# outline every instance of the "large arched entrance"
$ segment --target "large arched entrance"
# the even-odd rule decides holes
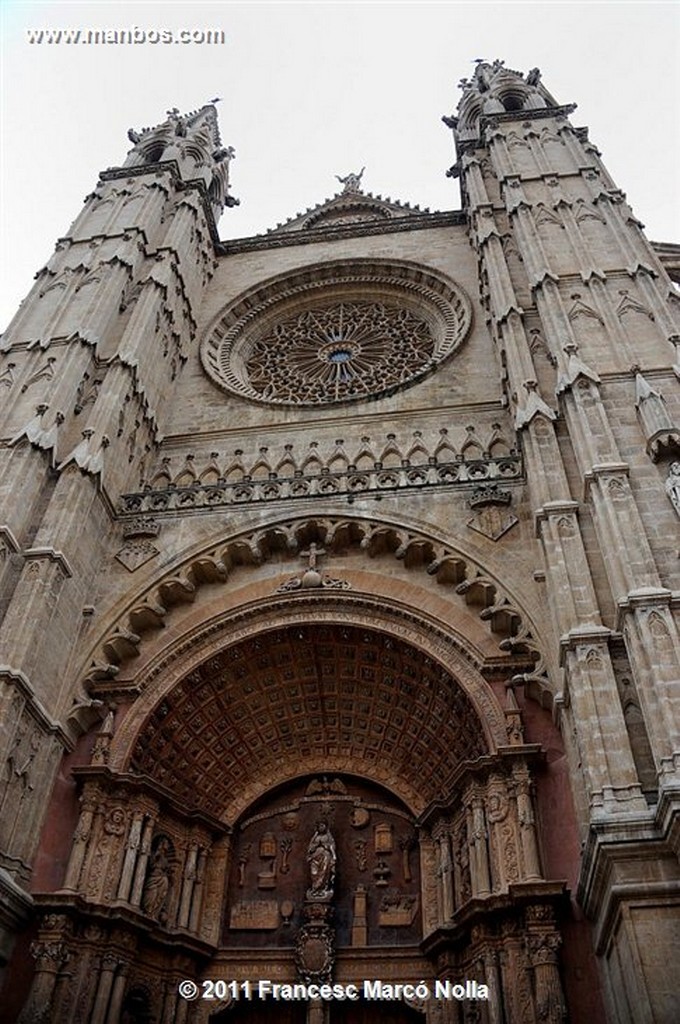
[[[343,770],[374,777],[405,797],[418,810],[447,792],[458,766],[489,751],[488,733],[461,682],[435,658],[413,644],[372,626],[333,623],[331,611],[322,617],[320,608],[318,621],[297,623],[256,633],[202,662],[156,705],[139,734],[129,759],[129,767],[171,788],[178,800],[232,822],[247,793],[263,793],[272,783],[310,771]]]
[[[181,979],[290,983],[334,981],[361,986],[365,978],[407,984],[470,977],[486,988],[509,1021],[538,1021],[540,1005],[562,1006],[557,954],[563,883],[545,881],[535,810],[534,780],[541,771],[540,746],[525,742],[520,709],[510,689],[505,707],[474,658],[474,650],[423,619],[353,595],[300,595],[198,637],[173,664],[169,657],[128,698],[119,686],[119,708],[90,743],[90,764],[72,769],[80,790],[80,814],[61,891],[39,898],[44,912],[40,941],[65,948],[71,967],[37,973],[32,999],[50,1006],[54,1022],[70,1021],[79,1006],[83,1024],[120,1024],[133,992],[143,991],[158,1023],[203,1024],[212,1019],[271,1024],[317,1024],[405,1023],[440,1019],[433,1001],[417,1010],[400,1001],[333,1002],[321,1008],[299,1003],[185,1001],[177,992]]]

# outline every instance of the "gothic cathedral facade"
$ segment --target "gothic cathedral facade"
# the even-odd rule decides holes
[[[680,1017],[676,964],[680,941],[680,316],[680,246],[649,242],[591,142],[533,71],[523,73],[480,61],[451,119],[463,210],[437,214],[365,192],[360,172],[346,175],[336,196],[261,236],[222,242],[215,227],[229,197],[230,149],[222,145],[213,105],[131,135],[125,164],[105,171],[0,342],[0,958],[4,972],[3,1020],[57,1024],[564,1024],[674,1024]],[[262,980],[276,984],[356,986],[357,998],[274,999],[243,994]]]

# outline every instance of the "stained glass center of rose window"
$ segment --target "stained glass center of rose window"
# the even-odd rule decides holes
[[[296,403],[323,403],[378,394],[411,381],[430,367],[434,359],[435,341],[426,320],[411,310],[377,302],[343,301],[321,308],[310,309],[281,321],[253,344],[245,366],[250,386],[259,398]]]

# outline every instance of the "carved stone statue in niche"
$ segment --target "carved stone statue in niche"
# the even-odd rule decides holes
[[[335,842],[326,822],[320,821],[310,841],[307,854],[307,860],[310,872],[310,887],[307,892],[307,897],[311,899],[319,899],[331,897],[334,888],[336,861],[336,851]]]
[[[238,860],[238,883],[239,887],[243,887],[245,883],[245,874],[252,847],[252,844],[247,844],[241,849]]]
[[[680,462],[673,462],[670,467],[665,486],[668,495],[677,513],[680,517]]]
[[[145,913],[156,919],[160,919],[165,907],[170,888],[171,878],[172,848],[170,841],[166,836],[161,836],[158,840],[152,855],[142,897],[142,908]]]

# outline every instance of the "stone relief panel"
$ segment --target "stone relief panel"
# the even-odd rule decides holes
[[[299,782],[273,796],[269,795],[237,828],[226,904],[224,910],[222,940],[223,946],[262,948],[293,945],[299,932],[309,926],[310,907],[316,908],[311,920],[323,916],[333,930],[335,947],[411,945],[421,938],[420,867],[412,816],[398,800],[381,788],[350,777],[318,776]]]

